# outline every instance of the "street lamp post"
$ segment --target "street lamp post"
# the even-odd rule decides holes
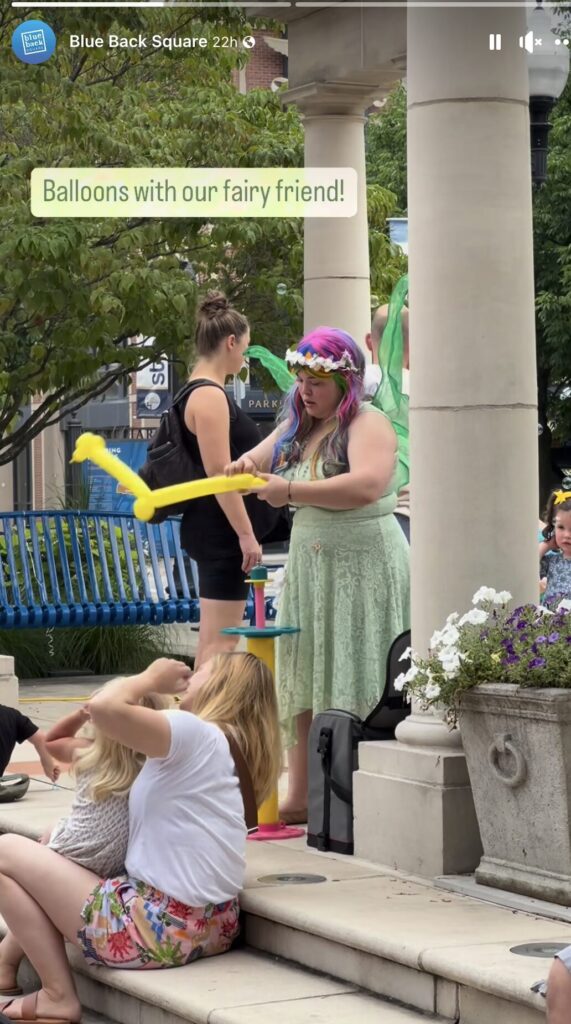
[[[541,186],[547,179],[547,167],[548,136],[550,130],[549,115],[556,101],[562,93],[568,78],[570,59],[568,47],[564,45],[564,41],[552,31],[550,14],[540,5],[531,14],[528,23],[529,46],[527,40],[530,101],[531,163],[533,185]]]

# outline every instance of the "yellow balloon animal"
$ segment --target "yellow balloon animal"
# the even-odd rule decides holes
[[[152,491],[135,471],[107,450],[104,438],[89,432],[81,435],[77,440],[71,462],[82,462],[88,459],[96,464],[115,479],[136,497],[133,507],[133,513],[139,520],[148,521],[153,517],[157,509],[176,503],[210,495],[236,491],[247,491],[257,484],[266,484],[264,480],[251,474],[239,474],[232,477],[219,476],[177,484]]]

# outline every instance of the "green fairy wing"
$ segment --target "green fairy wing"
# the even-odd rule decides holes
[[[401,314],[408,291],[408,275],[404,275],[398,282],[394,289],[390,299],[387,323],[379,344],[378,355],[378,363],[382,370],[382,380],[372,400],[372,404],[387,415],[397,435],[398,445],[398,456],[395,483],[397,492],[409,483],[409,398],[402,391],[403,349],[403,338]]]
[[[289,370],[286,362],[282,359],[263,346],[257,345],[249,347],[245,353],[246,358],[254,358],[259,360],[264,367],[271,375],[281,391],[288,392],[291,388],[295,381],[295,377]]]

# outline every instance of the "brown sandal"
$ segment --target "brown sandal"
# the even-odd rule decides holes
[[[0,1007],[0,1023],[5,1024],[10,1021],[12,1023],[16,1021],[20,1024],[79,1024],[79,1021],[72,1021],[67,1018],[55,1017],[45,1017],[37,1015],[37,1003],[39,992],[37,991],[27,995],[22,999],[21,1008],[22,1013],[21,1017],[11,1018],[5,1014],[5,1010],[14,1002],[14,998],[10,999]]]

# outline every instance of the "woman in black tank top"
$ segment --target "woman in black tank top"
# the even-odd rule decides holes
[[[261,518],[261,503],[254,494],[243,499],[237,492],[193,500],[182,517],[181,545],[198,564],[200,603],[200,627],[196,667],[221,650],[231,650],[235,645],[234,638],[221,635],[221,629],[242,625],[248,585],[244,582],[252,568],[261,561],[262,552],[255,525]],[[225,296],[218,292],[210,292],[199,308],[196,336],[197,361],[189,380],[195,385],[186,401],[184,419],[189,447],[198,468],[207,476],[222,474],[227,464],[261,441],[259,429],[224,391],[226,377],[239,373],[244,363],[244,353],[249,344],[249,325],[246,318],[231,307]]]

